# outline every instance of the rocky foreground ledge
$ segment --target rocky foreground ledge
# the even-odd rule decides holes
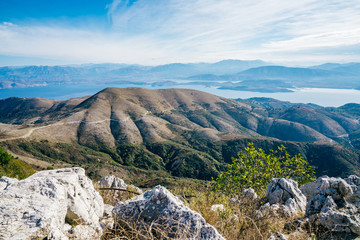
[[[109,227],[106,223],[98,221],[103,217],[110,218],[111,212],[118,224],[131,224],[135,222],[145,228],[147,224],[155,226],[169,237],[181,237],[193,239],[224,239],[215,228],[205,222],[201,215],[188,208],[175,196],[163,187],[159,186],[123,203],[119,203],[113,208],[107,204],[105,214],[103,200],[82,168],[69,168],[39,172],[22,181],[5,177],[0,178],[0,239],[87,239],[100,239],[103,233],[102,227]],[[112,177],[104,182],[108,183],[110,179],[114,182],[122,182]]]
[[[39,172],[22,181],[5,177],[0,178],[0,239],[101,239],[105,229],[110,229],[119,224],[123,226],[137,224],[138,231],[148,231],[150,227],[154,233],[160,235],[153,238],[166,239],[170,238],[179,239],[224,239],[213,226],[206,223],[203,217],[183,204],[184,203],[161,185],[138,196],[124,202],[119,202],[114,206],[104,205],[103,200],[82,168],[69,168]],[[306,231],[315,227],[340,239],[344,236],[354,239],[360,235],[360,178],[356,176],[351,176],[345,179],[324,176],[299,188],[297,183],[290,179],[273,179],[267,189],[267,195],[260,200],[252,189],[244,190],[247,198],[262,204],[257,211],[258,217],[277,215],[290,219],[297,219],[287,223],[284,230],[287,234],[276,233],[268,239],[285,239],[298,231]],[[99,181],[102,186],[122,188],[127,186],[122,180],[112,176],[108,176]],[[236,197],[231,201],[236,204]],[[135,189],[140,193],[141,189]]]

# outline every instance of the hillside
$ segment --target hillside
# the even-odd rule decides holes
[[[309,108],[305,106],[293,106],[281,108],[266,108],[253,102],[237,101],[189,89],[168,89],[152,90],[140,88],[108,88],[90,97],[60,101],[41,99],[12,98],[0,100],[0,110],[1,122],[0,143],[10,150],[56,164],[60,162],[91,166],[95,161],[157,171],[164,171],[175,176],[208,179],[215,176],[249,141],[256,142],[257,146],[270,150],[282,144],[288,147],[291,153],[302,152],[314,166],[318,167],[318,174],[339,175],[358,173],[359,154],[351,142],[358,142],[359,118],[346,109]],[[335,141],[349,148],[336,144]]]

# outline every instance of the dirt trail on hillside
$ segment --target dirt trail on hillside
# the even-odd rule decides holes
[[[55,127],[63,125],[71,124],[75,124],[85,122],[89,124],[95,124],[104,122],[109,121],[126,121],[131,118],[129,116],[128,119],[123,120],[115,119],[107,119],[95,121],[73,121],[56,123],[44,126],[34,127],[29,129],[29,131],[25,134],[20,136],[4,138],[0,139],[0,142],[14,140],[18,139],[22,139],[30,137],[33,133],[33,132],[37,130],[51,127]]]

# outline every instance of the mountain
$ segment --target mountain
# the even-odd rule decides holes
[[[342,73],[349,73],[359,75],[360,73],[360,63],[348,63],[344,64],[332,63],[328,63],[320,65],[311,67],[314,69],[320,69],[334,71]]]
[[[107,88],[92,96],[61,101],[39,99],[11,98],[0,100],[0,143],[6,148],[16,152],[58,164],[62,162],[85,165],[89,168],[102,165],[102,161],[125,167],[133,167],[155,171],[167,172],[174,176],[204,179],[215,177],[249,141],[268,151],[284,144],[293,155],[300,152],[318,169],[318,175],[327,174],[333,176],[358,173],[359,153],[351,143],[359,140],[359,117],[354,115],[348,108],[316,108],[296,105],[282,108],[266,108],[249,100],[237,101],[194,90],[184,89],[166,89],[152,90],[141,88]]]
[[[66,66],[36,66],[14,67],[0,67],[0,89],[18,87],[40,86],[52,84],[81,83],[98,83],[124,81],[132,81],[136,82],[143,81],[151,82],[166,79],[182,79],[197,74],[230,74],[239,72],[249,68],[267,65],[268,64],[260,60],[252,61],[230,60],[226,60],[215,63],[177,63],[154,66],[131,65],[123,64],[90,64]]]

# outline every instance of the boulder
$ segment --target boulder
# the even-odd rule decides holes
[[[99,193],[95,190],[91,180],[85,174],[84,168],[68,168],[35,173],[26,179],[20,181],[3,177],[1,182],[6,182],[7,186],[0,191],[0,239],[66,239],[70,238],[75,239],[100,239],[102,232],[99,222],[99,217],[102,217],[104,209],[103,201]]]
[[[216,205],[212,205],[210,209],[210,211],[217,212],[224,212],[226,210],[224,205],[222,204],[214,204]]]
[[[138,193],[138,194],[142,194],[143,192],[141,189],[133,185],[127,185],[123,179],[116,177],[113,175],[109,175],[111,176],[106,176],[101,178],[99,182],[100,187],[109,188],[114,188],[127,189],[129,186],[130,190],[132,190]]]
[[[133,226],[135,224],[137,228],[145,234],[151,232],[153,238],[157,238],[164,239],[168,238],[185,239],[224,239],[217,231],[214,227],[206,223],[203,217],[198,213],[185,206],[179,199],[162,186],[156,186],[155,188],[124,202],[117,203],[113,210],[114,219],[121,225]],[[147,231],[151,228],[152,231]]]
[[[242,194],[243,197],[249,200],[256,200],[258,197],[254,189],[250,188],[246,188],[248,189],[244,189],[241,194]]]
[[[287,238],[284,234],[277,232],[276,233],[272,235],[267,239],[270,240],[287,240]]]
[[[324,176],[325,177],[320,177],[315,181],[304,185],[300,188],[302,192],[307,198],[307,199],[311,199],[313,198],[318,194],[326,196],[331,196],[335,202],[343,201],[346,198],[352,195],[353,195],[353,191],[351,187],[344,179]]]
[[[323,176],[317,179],[315,182],[309,183],[301,187],[303,193],[310,198],[306,207],[306,216],[308,216],[310,223],[314,225],[319,225],[331,233],[332,235],[341,237],[345,234],[348,235],[352,234],[356,235],[360,235],[360,218],[358,206],[360,206],[359,199],[359,178],[355,176],[351,176],[346,179]]]
[[[298,187],[298,183],[290,179],[280,178],[282,179],[273,178],[268,187],[267,186],[267,191],[266,195],[264,199],[266,204],[261,208],[263,211],[267,211],[278,212],[285,216],[297,215],[299,213],[305,211],[306,207],[306,197],[302,193]]]
[[[109,175],[111,176],[106,176],[101,178],[99,182],[99,183],[101,187],[112,188],[120,188],[125,189],[127,188],[127,184],[125,183],[123,179],[116,177],[113,175]]]

